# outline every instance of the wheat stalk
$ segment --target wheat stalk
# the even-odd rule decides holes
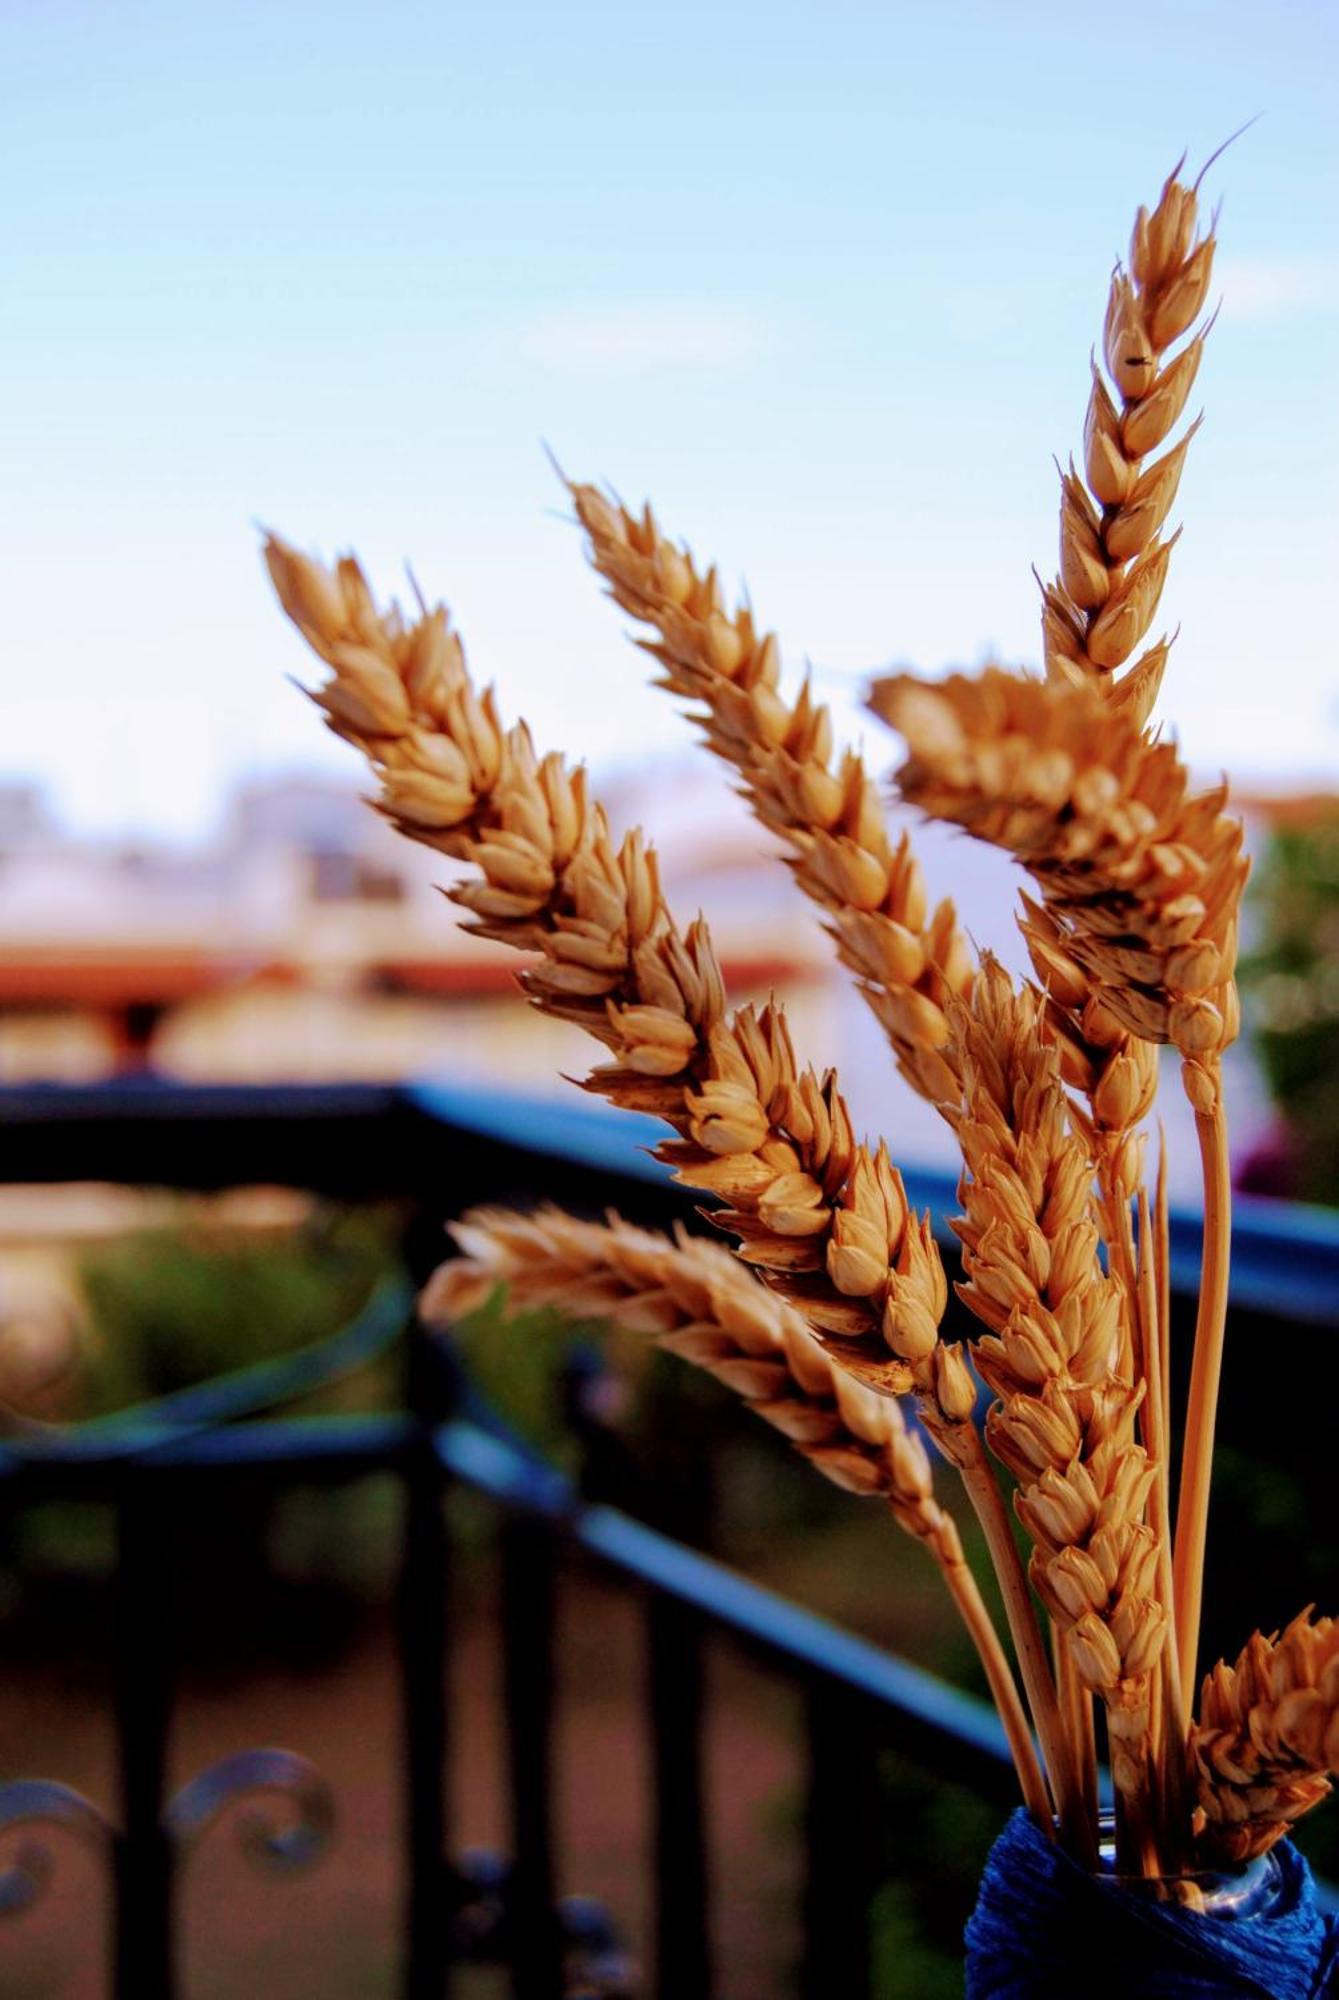
[[[823,911],[838,953],[889,1036],[902,1075],[933,1104],[951,1096],[954,1084],[942,1061],[948,1000],[970,989],[974,957],[948,899],[929,910],[924,879],[906,835],[891,843],[874,781],[854,750],[834,759],[830,718],[805,681],[793,703],[780,693],[780,653],[774,634],[760,631],[747,604],[727,612],[714,568],[701,573],[688,550],[665,537],[648,505],[639,517],[587,484],[568,483],[591,559],[615,603],[655,634],[638,642],[662,668],[660,684],[688,701],[710,749],[740,775],[743,791],[761,822],[782,840],[794,878]]]
[[[534,1212],[476,1208],[448,1226],[462,1254],[439,1267],[422,1295],[421,1311],[428,1323],[449,1322],[479,1307],[499,1284],[507,1287],[511,1313],[553,1306],[569,1317],[604,1318],[633,1333],[654,1335],[659,1344],[716,1376],[780,1431],[824,1474],[848,1491],[887,1498],[907,1531],[933,1547],[937,1561],[958,1563],[963,1559],[952,1519],[932,1500],[928,1461],[918,1438],[904,1424],[900,1404],[857,1381],[824,1351],[801,1315],[724,1248],[676,1227],[672,1237],[633,1227],[612,1213],[604,1224],[583,1221],[548,1203]]]
[[[853,1494],[883,1498],[900,1527],[924,1546],[941,1573],[978,1652],[1008,1737],[1026,1803],[1043,1824],[1050,1820],[1050,1802],[1012,1672],[964,1555],[956,1525],[934,1497],[930,1464],[919,1435],[907,1428],[898,1402],[860,1383],[826,1354],[799,1313],[769,1290],[725,1249],[676,1229],[672,1238],[631,1227],[612,1214],[604,1226],[578,1220],[550,1205],[530,1215],[498,1209],[474,1209],[450,1228],[464,1255],[441,1266],[427,1287],[419,1308],[427,1322],[454,1320],[483,1302],[500,1283],[507,1287],[511,1312],[547,1305],[572,1316],[601,1318],[636,1333],[653,1335],[662,1347],[712,1374],[783,1435],[822,1475]]]
[[[1141,1186],[1138,1196],[1139,1232],[1135,1298],[1144,1398],[1139,1415],[1145,1447],[1156,1474],[1149,1495],[1148,1519],[1158,1548],[1157,1592],[1169,1625],[1154,1686],[1154,1749],[1164,1873],[1179,1863],[1185,1849],[1190,1823],[1187,1783],[1188,1704],[1182,1686],[1175,1620],[1176,1602],[1170,1498],[1170,1317],[1165,1142],[1161,1134],[1155,1205]]]
[[[1113,710],[1143,728],[1155,703],[1167,661],[1168,641],[1160,641],[1118,679],[1116,673],[1152,622],[1174,539],[1159,543],[1198,420],[1152,465],[1143,460],[1167,441],[1184,411],[1207,336],[1206,326],[1169,361],[1168,352],[1192,327],[1207,297],[1215,245],[1213,229],[1197,238],[1197,191],[1180,183],[1177,164],[1151,213],[1140,208],[1132,237],[1129,273],[1118,267],[1110,285],[1103,346],[1120,410],[1095,363],[1084,437],[1086,492],[1072,465],[1061,477],[1060,576],[1044,594],[1043,631],[1047,673],[1053,679],[1084,682],[1100,690]],[[1225,1321],[1230,1229],[1226,1129],[1214,1069],[1207,1080],[1197,1067],[1187,1074],[1203,1163],[1206,1221],[1176,1560],[1182,1705],[1188,1705],[1194,1681],[1213,1435]],[[1089,1100],[1099,1135],[1097,1159],[1110,1240],[1128,1291],[1133,1283],[1128,1224],[1131,1182],[1122,1169],[1133,1146],[1127,1132],[1103,1129],[1096,1102],[1109,1072],[1124,1060],[1119,1038],[1094,1047],[1084,1024],[1105,1016],[1099,1000],[1089,999],[1083,967],[1057,968],[1055,947],[1030,909],[1022,925],[1042,981],[1068,984],[1068,1002],[1056,997],[1054,1026],[1073,1043],[1085,1043],[1078,1061],[1090,1071]]]
[[[1061,474],[1060,575],[1044,593],[1043,634],[1047,674],[1053,680],[1086,684],[1101,693],[1114,711],[1144,728],[1161,685],[1170,646],[1165,639],[1152,646],[1131,669],[1116,675],[1152,620],[1173,542],[1157,542],[1173,503],[1195,423],[1159,460],[1145,466],[1145,457],[1165,443],[1179,420],[1198,369],[1207,327],[1168,363],[1167,352],[1192,326],[1206,298],[1214,251],[1213,230],[1197,240],[1197,190],[1181,184],[1177,163],[1151,214],[1141,207],[1135,221],[1128,272],[1118,265],[1110,283],[1103,345],[1112,386],[1092,362],[1092,386],[1084,432],[1085,487],[1072,465]],[[1070,1083],[1085,1095],[1092,1141],[1108,1242],[1129,1301],[1135,1295],[1130,1203],[1139,1186],[1142,1145],[1136,1130],[1151,1102],[1157,1079],[1153,1053],[1108,1012],[1084,968],[1069,957],[1045,912],[1025,896],[1022,926],[1036,971],[1049,997],[1048,1019],[1068,1055]]]
[[[1072,465],[1061,476],[1060,575],[1044,594],[1043,639],[1048,678],[1091,686],[1140,729],[1146,724],[1163,678],[1170,642],[1159,641],[1127,672],[1116,674],[1152,618],[1171,546],[1156,543],[1176,495],[1186,452],[1197,422],[1165,456],[1145,467],[1146,455],[1164,443],[1179,420],[1198,368],[1207,328],[1165,367],[1166,352],[1194,324],[1207,292],[1214,250],[1212,228],[1202,241],[1196,238],[1197,190],[1181,184],[1177,163],[1151,214],[1142,207],[1136,216],[1128,272],[1118,265],[1110,284],[1103,344],[1115,396],[1094,362],[1084,437],[1085,488]],[[1025,896],[1022,929],[1048,1000],[1048,1021],[1066,1053],[1067,1081],[1085,1097],[1108,1237],[1129,1297],[1134,1287],[1128,1208],[1141,1179],[1141,1145],[1136,1133],[1157,1087],[1153,1052],[1112,1016],[1044,910]]]
[[[1110,387],[1094,361],[1084,436],[1084,478],[1071,465],[1061,474],[1060,575],[1044,592],[1043,641],[1048,677],[1067,682],[1103,684],[1114,709],[1143,727],[1155,702],[1167,661],[1168,641],[1159,641],[1117,678],[1153,621],[1176,536],[1159,540],[1173,503],[1197,420],[1174,446],[1148,465],[1145,458],[1166,443],[1183,412],[1201,360],[1207,326],[1169,361],[1169,352],[1199,318],[1208,293],[1215,247],[1213,230],[1197,238],[1197,190],[1178,181],[1179,165],[1167,179],[1153,211],[1138,210],[1127,269],[1118,265],[1111,278],[1102,346]]]
[[[966,1170],[958,1192],[965,1214],[953,1225],[962,1240],[965,1281],[957,1290],[987,1330],[972,1346],[976,1367],[998,1398],[986,1421],[990,1446],[1020,1481],[1015,1509],[1033,1541],[1032,1581],[1060,1630],[1084,1686],[1101,1697],[1107,1710],[1114,1782],[1136,1828],[1150,1827],[1152,1693],[1167,1623],[1157,1589],[1158,1539],[1144,1519],[1157,1468],[1134,1434],[1143,1392],[1134,1357],[1122,1340],[1121,1286],[1101,1273],[1098,1235],[1090,1216],[1092,1154],[1072,1126],[1057,1051],[1043,1034],[1043,1001],[1034,991],[1017,991],[1005,970],[987,953],[970,999],[953,1005],[949,1051],[962,1091],[954,1120]]]
[[[1199,1718],[1191,1732],[1191,1750],[1201,1814],[1200,1846],[1209,1859],[1238,1863],[1267,1850],[1303,1814],[1329,1794],[1331,1777],[1339,1774],[1339,1619],[1313,1619],[1309,1612],[1301,1614],[1279,1635],[1254,1634],[1234,1664],[1220,1662],[1204,1680]]]

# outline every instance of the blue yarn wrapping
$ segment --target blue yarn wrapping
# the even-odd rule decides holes
[[[966,1928],[966,2000],[1155,2000],[1339,2000],[1339,1937],[1318,1908],[1314,1882],[1305,1859],[1288,1842],[1279,1845],[1280,1892],[1267,1913],[1237,1920],[1206,1917],[1095,1882],[1018,1809],[988,1856],[977,1904]]]

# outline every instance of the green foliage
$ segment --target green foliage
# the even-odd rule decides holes
[[[395,1269],[397,1258],[391,1217],[386,1212],[319,1207],[302,1227],[280,1239],[245,1237],[188,1221],[179,1230],[142,1232],[86,1254],[79,1273],[92,1314],[95,1337],[85,1373],[80,1415],[101,1415],[321,1340],[358,1313],[378,1279]]]
[[[873,1991],[890,1996],[916,1996],[916,2000],[959,2000],[962,1990],[962,1930],[975,1899],[984,1859],[1005,1818],[1000,1806],[956,1784],[929,1775],[890,1750],[880,1757],[878,1769],[883,1808],[885,1879],[874,1900],[872,1912]]]
[[[486,1399],[530,1441],[551,1456],[559,1457],[568,1440],[562,1421],[561,1374],[575,1340],[603,1340],[603,1329],[579,1326],[551,1309],[508,1316],[504,1291],[500,1288],[491,1299],[454,1328],[454,1336],[469,1375]]]
[[[278,1238],[221,1229],[187,1208],[178,1227],[146,1230],[86,1253],[79,1274],[93,1323],[72,1417],[97,1418],[319,1342],[356,1317],[378,1282],[397,1270],[399,1227],[394,1211],[316,1207],[300,1227]],[[238,1604],[270,1606],[272,1636],[282,1638],[283,1617],[310,1622],[307,1601],[289,1587],[296,1580],[366,1594],[387,1565],[386,1494],[365,1480],[333,1493],[237,1491],[222,1512],[206,1491],[181,1501],[174,1526],[192,1545],[176,1605],[181,1630],[204,1630],[206,1650],[217,1642],[201,1606],[213,1606],[226,1630]],[[105,1506],[61,1500],[22,1510],[0,1562],[12,1554],[29,1582],[81,1579],[94,1592],[114,1560],[113,1519]],[[353,1377],[333,1383],[302,1400],[304,1410],[388,1407],[398,1398],[402,1360],[398,1346]],[[25,1599],[15,1594],[9,1610],[22,1615]]]
[[[1241,979],[1254,1040],[1272,1095],[1288,1125],[1295,1152],[1296,1196],[1339,1204],[1339,809],[1338,805],[1307,827],[1279,829],[1272,835],[1255,875],[1249,901],[1258,927],[1255,948],[1242,962]]]

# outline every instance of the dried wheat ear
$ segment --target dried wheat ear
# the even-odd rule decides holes
[[[559,1306],[570,1316],[606,1320],[631,1332],[652,1336],[657,1344],[712,1374],[783,1435],[826,1477],[852,1493],[885,1498],[906,1531],[932,1545],[939,1561],[962,1562],[961,1546],[954,1523],[933,1500],[929,1461],[920,1437],[904,1422],[899,1402],[860,1383],[827,1355],[800,1313],[766,1286],[725,1247],[677,1228],[671,1237],[636,1228],[612,1214],[604,1224],[586,1222],[548,1204],[531,1213],[492,1208],[473,1209],[449,1227],[461,1254],[440,1266],[422,1296],[419,1309],[426,1322],[449,1324],[483,1304],[499,1285],[506,1288],[509,1313]]]
[[[1240,821],[1227,814],[1225,786],[1197,794],[1173,745],[1148,741],[1129,718],[1114,714],[1095,690],[1041,682],[991,667],[976,677],[955,675],[935,684],[902,674],[875,682],[870,706],[905,737],[910,753],[897,774],[901,795],[932,816],[953,822],[1018,859],[1037,882],[1053,942],[1051,964],[1058,981],[1068,958],[1083,972],[1096,999],[1124,1029],[1144,1042],[1172,1042],[1200,1076],[1239,1030],[1234,978],[1239,901],[1246,873]]]
[[[591,560],[614,601],[655,635],[638,642],[661,666],[660,685],[694,704],[693,715],[710,749],[739,775],[742,790],[762,824],[778,836],[798,885],[819,905],[840,957],[887,1033],[903,1077],[933,1104],[953,1095],[953,1080],[942,1059],[949,999],[970,990],[974,958],[947,898],[930,910],[923,874],[906,835],[891,842],[875,782],[854,750],[834,757],[831,719],[805,680],[793,702],[782,695],[780,653],[775,635],[758,629],[749,606],[726,610],[715,570],[701,572],[687,549],[666,538],[649,506],[637,517],[587,484],[569,485]]]
[[[1047,674],[1056,681],[1102,684],[1112,708],[1142,727],[1151,712],[1165,669],[1169,642],[1160,639],[1129,667],[1129,656],[1145,637],[1157,609],[1176,536],[1161,540],[1199,419],[1152,464],[1145,459],[1165,445],[1182,416],[1200,364],[1208,329],[1203,327],[1173,356],[1171,350],[1192,330],[1207,301],[1216,245],[1213,229],[1199,237],[1197,193],[1179,182],[1179,167],[1169,177],[1152,212],[1140,208],[1132,235],[1128,268],[1117,266],[1111,280],[1102,343],[1108,381],[1093,360],[1092,387],[1084,428],[1082,479],[1071,463],[1061,476],[1060,575],[1044,592],[1043,633]]]
[[[1279,1635],[1254,1634],[1234,1664],[1220,1662],[1204,1682],[1199,1720],[1190,1734],[1204,1852],[1233,1864],[1268,1850],[1299,1817],[1329,1794],[1332,1778],[1339,1775],[1339,1620],[1303,1613]]]

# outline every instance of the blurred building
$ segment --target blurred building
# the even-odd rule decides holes
[[[192,846],[71,837],[31,783],[0,784],[0,1081],[90,1079],[137,1067],[200,1080],[373,1079],[456,1072],[539,1093],[561,1093],[588,1053],[579,1034],[521,1004],[514,953],[465,934],[440,899],[454,864],[395,835],[350,784],[300,774],[250,779],[237,787],[212,834]],[[734,999],[784,994],[801,1058],[838,1066],[860,1131],[885,1133],[899,1160],[953,1167],[956,1156],[946,1126],[896,1078],[881,1031],[840,969],[814,910],[793,886],[766,838],[705,759],[663,760],[600,780],[616,830],[645,823],[656,842],[667,896],[682,921],[706,912]],[[1018,872],[1001,856],[943,827],[917,825],[914,835],[934,893],[951,886],[963,928],[1021,975],[1027,963],[1014,926]],[[1268,1144],[1273,1118],[1248,1050],[1233,1050],[1226,1074],[1237,1154]],[[1173,1191],[1196,1199],[1199,1168],[1188,1109],[1169,1065],[1159,1107],[1170,1128]],[[1328,799],[1238,794],[1253,846],[1271,830],[1330,810]]]
[[[54,821],[35,787],[0,786],[0,1080],[87,1079],[139,1067],[205,1080],[385,1078],[461,1066],[526,1087],[554,1088],[557,1067],[573,1068],[572,1034],[519,1003],[515,953],[462,932],[439,894],[456,871],[445,858],[405,841],[338,780],[298,776],[251,780],[236,789],[213,836],[191,847],[73,838]],[[784,989],[802,1018],[827,980],[824,942],[760,835],[709,772],[657,773],[654,801],[636,778],[605,788],[616,826],[654,817],[666,891],[685,917],[708,908],[729,985],[737,996]]]

